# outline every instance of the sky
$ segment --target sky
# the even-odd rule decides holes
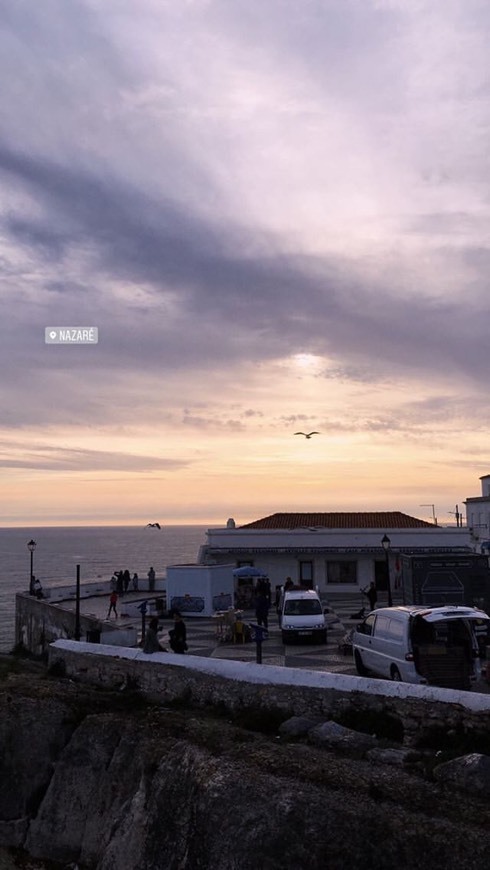
[[[453,522],[456,506],[481,493],[479,477],[490,473],[488,379],[489,265],[490,6],[486,0],[142,0],[0,0],[0,525],[101,525],[163,522],[224,524],[229,516],[239,524],[279,511],[399,510],[426,519]],[[44,341],[47,327],[95,327],[97,344],[51,344]],[[318,430],[309,440],[294,432]]]

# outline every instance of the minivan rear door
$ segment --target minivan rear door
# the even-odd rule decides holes
[[[432,623],[440,621],[446,621],[459,619],[480,620],[490,621],[490,616],[483,611],[472,608],[461,608],[456,609],[444,608],[431,609],[426,612],[420,612],[417,614],[427,622]]]

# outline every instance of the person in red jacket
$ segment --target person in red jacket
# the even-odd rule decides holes
[[[113,611],[115,616],[117,620],[117,612],[116,607],[118,599],[118,596],[115,590],[111,591],[109,608],[108,612],[107,617],[108,620]]]

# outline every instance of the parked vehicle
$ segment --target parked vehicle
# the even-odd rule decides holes
[[[364,677],[370,673],[392,680],[454,688],[468,689],[476,678],[476,662],[479,655],[478,630],[489,625],[490,617],[483,611],[476,608],[460,606],[428,607],[412,605],[381,608],[370,613],[354,630],[352,638],[354,659],[357,672]]]
[[[293,589],[282,593],[279,605],[278,616],[282,634],[283,643],[301,639],[309,639],[318,643],[326,643],[327,637],[326,622],[320,598],[316,591],[304,589]]]

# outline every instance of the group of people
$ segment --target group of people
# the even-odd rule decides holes
[[[182,654],[186,652],[188,648],[187,644],[186,627],[185,623],[180,612],[176,610],[173,611],[174,625],[172,629],[168,631],[170,648],[176,653]],[[151,617],[148,628],[145,633],[145,637],[143,645],[143,652],[150,654],[159,651],[168,651],[160,643],[158,635],[159,625],[157,617]]]
[[[134,591],[138,591],[139,583],[138,573],[133,573],[132,579],[128,569],[114,572],[114,573],[111,579],[111,592],[116,592],[120,597],[129,591],[130,582]]]
[[[114,572],[110,582],[110,589],[111,591],[109,603],[109,609],[106,618],[110,618],[112,612],[116,618],[118,618],[117,609],[117,605],[119,597],[123,597],[129,590],[131,584],[133,592],[139,591],[139,578],[138,573],[134,572],[131,578],[130,571],[127,569]],[[154,590],[156,576],[154,568],[150,567],[147,575],[148,577],[150,590]]]

